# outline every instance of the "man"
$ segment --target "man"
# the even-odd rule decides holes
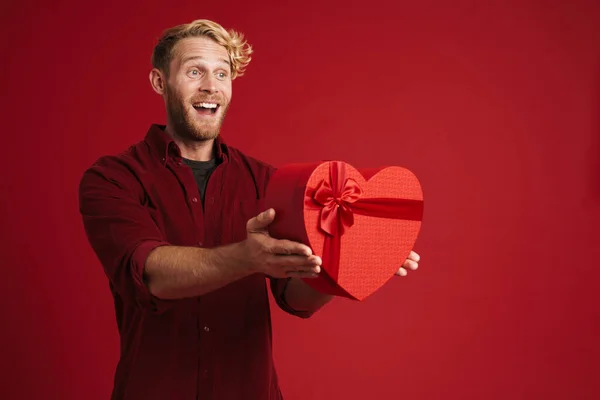
[[[261,210],[260,205],[274,168],[226,144],[218,134],[232,97],[232,81],[243,73],[251,58],[252,49],[239,34],[208,20],[198,20],[166,31],[154,49],[150,79],[152,87],[164,100],[167,113],[167,125],[152,125],[143,140],[118,155],[102,157],[84,173],[80,185],[80,209],[87,236],[105,271],[113,294],[121,347],[120,359],[116,369],[112,399],[186,399],[282,399],[272,358],[271,341],[271,321],[266,278],[279,308],[293,315],[306,319],[330,301],[332,297],[314,291],[300,279],[319,276],[321,259],[304,244],[270,238],[266,228],[276,217],[273,210]],[[406,269],[417,269],[418,256],[414,252],[397,274],[406,276]]]

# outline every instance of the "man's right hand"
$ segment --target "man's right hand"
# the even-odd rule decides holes
[[[278,240],[269,236],[267,227],[276,218],[274,209],[270,209],[247,221],[247,239],[241,243],[241,256],[252,271],[262,273],[275,278],[284,278],[291,277],[308,278],[318,276],[322,262],[320,257],[313,255],[310,247],[298,242],[286,240]]]

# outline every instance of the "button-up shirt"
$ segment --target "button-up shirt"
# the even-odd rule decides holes
[[[113,298],[120,339],[120,357],[115,373],[112,399],[147,400],[241,399],[250,400],[280,399],[281,395],[272,356],[271,321],[267,284],[268,279],[276,303],[285,311],[303,318],[311,314],[293,311],[283,299],[286,281],[255,274],[198,297],[176,300],[162,300],[153,298],[144,281],[145,260],[152,250],[162,245],[213,247],[241,241],[246,238],[246,221],[262,211],[261,204],[273,167],[246,155],[225,143],[220,137],[215,140],[214,151],[218,164],[207,184],[204,205],[200,199],[198,187],[190,167],[183,163],[180,150],[161,125],[152,125],[144,138],[120,154],[103,156],[84,172],[79,188],[80,208],[87,237],[106,275]]]

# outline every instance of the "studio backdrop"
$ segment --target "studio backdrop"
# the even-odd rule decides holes
[[[362,303],[339,298],[309,320],[300,320],[272,307],[275,360],[286,400],[329,399],[489,399],[600,399],[600,314],[599,310],[600,274],[600,4],[596,1],[385,1],[381,2],[317,1],[287,2],[110,1],[100,2],[24,0],[1,5],[2,137],[0,205],[2,225],[0,295],[0,399],[104,400],[110,397],[119,344],[109,284],[85,237],[78,209],[77,188],[82,172],[102,155],[118,153],[143,137],[151,123],[164,123],[164,103],[152,90],[148,78],[151,50],[164,28],[205,17],[242,32],[255,50],[246,74],[233,82],[233,98],[222,132],[227,143],[273,165],[338,159],[360,168],[397,165],[413,170],[423,186],[425,201],[423,224],[415,249],[422,257],[419,270],[394,279]]]

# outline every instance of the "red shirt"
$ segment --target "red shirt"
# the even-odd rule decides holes
[[[208,182],[203,206],[191,168],[184,164],[178,146],[163,130],[165,126],[153,125],[143,140],[116,156],[103,156],[85,172],[80,184],[80,210],[88,239],[105,272],[112,292],[120,338],[120,359],[116,369],[112,399],[152,400],[237,399],[275,400],[281,398],[276,371],[272,360],[271,319],[265,275],[256,274],[199,297],[175,301],[160,301],[152,297],[143,281],[144,262],[151,250],[161,245],[214,247],[244,240],[246,236],[246,221],[261,212],[261,201],[274,168],[226,145],[220,137],[215,140],[215,151],[218,163]],[[283,302],[284,280],[268,278],[276,302],[285,311],[304,318],[311,314],[296,312]]]

